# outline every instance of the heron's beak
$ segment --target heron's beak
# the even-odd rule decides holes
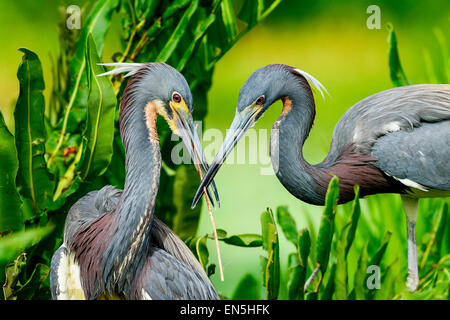
[[[191,207],[194,208],[201,197],[203,188],[209,186],[223,163],[238,141],[242,138],[247,130],[255,123],[255,119],[262,110],[263,109],[259,106],[252,105],[240,112],[237,112],[228,131],[224,141],[219,151],[216,155],[200,185],[193,200]]]
[[[201,179],[203,178],[209,167],[204,154],[196,128],[195,128],[193,119],[187,107],[183,108],[172,106],[174,113],[173,121],[176,128],[176,132],[182,139],[197,171]],[[211,185],[216,200],[219,207],[220,207],[220,202],[217,190],[214,181]],[[209,183],[207,189],[208,196],[211,200],[212,204],[215,205],[208,189]]]

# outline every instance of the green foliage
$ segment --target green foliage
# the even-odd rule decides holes
[[[388,23],[389,36],[388,34],[389,52],[389,60],[390,74],[391,80],[395,86],[403,86],[411,84],[405,74],[401,65],[398,51],[396,34],[392,25]]]
[[[16,188],[15,178],[18,170],[18,162],[14,136],[9,131],[5,124],[2,114],[0,112],[0,167],[2,170],[0,173],[0,196],[0,209],[0,233],[7,231],[17,231],[23,228],[23,221],[22,214],[20,209],[22,204],[19,194]]]
[[[266,299],[271,300],[277,299],[279,291],[280,281],[280,266],[278,233],[272,211],[269,207],[267,210],[261,214],[262,238],[262,248],[266,251],[266,255],[262,255],[260,258],[263,284],[266,289]]]
[[[112,60],[118,62],[165,62],[177,68],[187,79],[194,97],[195,119],[203,120],[207,112],[207,93],[211,85],[215,64],[240,38],[274,9],[279,1],[259,1],[252,5],[252,11],[257,7],[258,15],[252,23],[239,18],[245,8],[242,1],[215,0],[207,2],[198,0],[146,1],[104,0],[88,4],[81,30],[68,30],[65,24],[66,14],[63,10],[60,32],[59,54],[54,60],[52,71],[53,83],[48,104],[44,100],[45,85],[40,60],[35,53],[27,49],[20,49],[24,55],[17,74],[20,86],[20,93],[15,110],[15,133],[10,133],[0,116],[0,282],[5,284],[4,297],[10,299],[49,298],[48,269],[52,255],[61,243],[65,216],[73,203],[88,192],[110,184],[122,189],[125,176],[125,156],[118,129],[118,104],[126,83],[121,75],[108,77],[96,77],[105,70],[97,64],[108,59],[101,54],[114,15],[120,15],[122,22],[121,34],[122,50],[113,55]],[[215,272],[215,264],[209,264],[209,254],[206,245],[209,235],[196,237],[201,207],[191,210],[190,203],[200,179],[192,166],[173,164],[170,155],[175,142],[170,139],[170,129],[164,121],[158,121],[163,166],[156,208],[157,215],[182,238],[186,240],[209,275]],[[259,235],[244,234],[221,237],[224,243],[245,247],[261,246],[262,241]],[[237,15],[233,9],[237,3],[241,8]],[[221,37],[223,31],[228,37]]]
[[[361,228],[361,209],[359,197],[359,188],[355,185],[355,198],[350,206],[344,205],[339,207],[345,209],[341,217],[336,215],[336,192],[340,183],[335,176],[330,183],[327,194],[327,204],[324,208],[316,243],[313,243],[308,227],[294,232],[292,228],[296,224],[287,207],[282,206],[277,208],[277,223],[273,219],[270,209],[263,213],[261,220],[263,239],[263,249],[271,259],[263,256],[261,260],[263,269],[262,280],[266,293],[266,299],[332,300],[403,299],[448,299],[449,295],[450,276],[448,269],[450,262],[450,254],[447,247],[443,250],[442,246],[435,246],[436,238],[442,239],[442,243],[448,242],[448,232],[444,231],[448,214],[448,202],[444,200],[432,200],[439,204],[438,210],[428,210],[428,216],[423,218],[434,221],[422,244],[419,254],[422,258],[420,265],[420,284],[417,292],[411,294],[406,288],[406,265],[402,264],[397,256],[389,261],[386,253],[392,240],[392,235],[400,236],[406,231],[396,226],[395,232],[387,229],[382,237],[367,236]],[[277,229],[277,224],[283,232],[285,238],[294,245],[296,251],[287,255],[287,270],[279,270],[280,262]],[[257,281],[249,280],[245,275],[234,292],[241,299],[251,299],[256,289],[249,289],[248,293],[243,287],[243,283],[250,282],[253,287]],[[311,247],[317,248],[316,260],[311,255]],[[387,212],[383,214],[394,214],[404,217],[404,212]],[[286,281],[280,281],[280,273],[286,273]],[[305,288],[307,274],[311,280],[310,285]],[[291,241],[294,233],[297,233],[297,243]],[[280,292],[282,287],[287,288],[283,296]],[[406,253],[406,240],[402,251]],[[338,231],[336,225],[343,225]],[[379,273],[373,272],[374,267]]]

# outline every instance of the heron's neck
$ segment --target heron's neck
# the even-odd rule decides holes
[[[105,277],[113,277],[113,282],[122,287],[123,283],[133,277],[147,257],[150,243],[150,230],[152,223],[156,197],[159,185],[161,162],[159,140],[156,128],[156,106],[152,103],[148,103],[145,108],[135,107],[131,108],[134,114],[127,114],[126,124],[121,123],[121,131],[126,153],[126,176],[124,189],[115,214],[115,222],[116,228],[106,255],[108,260],[105,266]]]
[[[274,124],[272,128],[271,141],[271,156],[273,167],[278,178],[287,190],[296,197],[305,202],[323,206],[328,183],[331,177],[316,167],[311,165],[304,159],[302,149],[305,141],[311,129],[315,115],[315,107],[311,89],[308,87],[303,87],[288,95],[281,98],[283,102],[283,111],[280,117]]]

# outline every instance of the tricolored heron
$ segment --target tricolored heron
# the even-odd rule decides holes
[[[161,164],[161,156],[156,121],[158,115],[163,116],[173,132],[181,137],[189,152],[200,175],[204,173],[208,168],[192,118],[193,105],[191,92],[185,79],[177,70],[163,63],[128,64],[112,63],[119,67],[102,75],[126,72],[132,76],[124,91],[120,106],[120,133],[126,153],[126,177],[123,191],[110,186],[89,193],[77,201],[71,208],[66,219],[63,243],[52,258],[50,278],[52,298],[57,299],[94,299],[103,298],[140,299],[217,299],[217,295],[210,281],[199,263],[186,245],[161,221],[154,216],[155,200],[158,192]],[[212,187],[218,201],[216,189]]]
[[[281,99],[283,104],[282,114],[273,125],[270,146],[272,164],[279,181],[292,195],[305,202],[316,205],[323,205],[331,175],[336,175],[340,181],[339,203],[349,202],[354,196],[354,185],[359,185],[361,196],[382,193],[400,193],[407,219],[408,259],[407,288],[414,292],[419,284],[417,261],[415,228],[418,204],[418,199],[424,197],[444,197],[450,195],[450,85],[436,85],[428,84],[399,87],[374,94],[357,103],[344,114],[335,127],[329,152],[321,163],[312,166],[303,159],[303,145],[311,129],[315,115],[315,105],[310,83],[322,93],[324,87],[315,78],[303,71],[286,65],[276,64],[262,67],[251,75],[240,90],[235,118],[219,151],[200,185],[193,202],[193,207],[201,197],[201,190],[209,185],[227,156],[249,127],[253,125],[275,101]]]

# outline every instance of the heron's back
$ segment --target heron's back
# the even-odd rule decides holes
[[[357,103],[346,112],[341,118],[333,130],[332,144],[330,149],[329,156],[339,155],[352,142],[355,146],[357,152],[369,154],[374,143],[379,137],[391,132],[401,130],[411,130],[425,122],[428,123],[433,123],[450,119],[450,85],[446,84],[422,84],[400,87],[391,89],[377,93],[366,98]]]

